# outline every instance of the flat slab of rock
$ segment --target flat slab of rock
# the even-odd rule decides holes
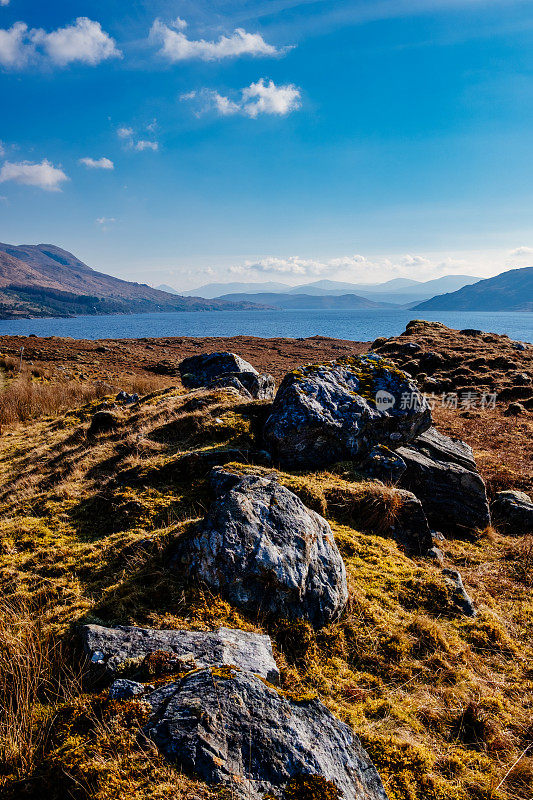
[[[472,448],[465,442],[457,438],[452,438],[442,434],[433,427],[432,427],[417,437],[415,441],[416,448],[431,458],[445,462],[457,464],[473,472],[478,472]]]
[[[209,784],[229,785],[238,797],[259,800],[267,793],[280,798],[289,779],[303,775],[318,775],[336,784],[344,800],[388,800],[381,781],[368,755],[351,729],[332,715],[318,700],[294,701],[285,698],[254,675],[236,670],[205,669],[187,675],[179,682],[164,687],[143,697],[155,710],[144,731],[168,758],[187,773],[198,776]]]
[[[244,631],[221,628],[213,632],[205,632],[178,630],[161,630],[128,626],[110,628],[97,625],[83,625],[80,630],[84,651],[93,667],[111,677],[129,662],[141,659],[154,652],[163,651],[184,660],[190,659],[192,667],[200,667],[218,664],[233,665],[260,675],[272,683],[279,682],[279,672],[273,657],[271,642],[268,636]]]
[[[178,365],[183,386],[192,389],[203,387],[210,388],[233,388],[240,392],[244,397],[259,399],[270,399],[274,396],[275,388],[275,382],[272,376],[266,374],[262,375],[249,363],[236,354],[229,352],[215,352],[186,358]]]
[[[503,532],[514,535],[521,535],[533,533],[533,503],[528,495],[523,492],[512,490],[502,491],[497,493],[491,505],[491,510],[494,524]]]
[[[270,476],[262,477],[251,475],[227,481],[218,480],[213,483],[222,493],[200,526],[178,540],[174,564],[229,599],[234,605],[254,612],[292,619],[299,618],[309,620],[317,629],[337,619],[346,605],[348,594],[345,568],[328,522],[317,513],[305,507],[300,499]]]
[[[361,459],[375,444],[396,445],[409,442],[431,426],[431,412],[425,399],[412,381],[391,362],[376,354],[364,355],[303,367],[287,374],[280,385],[274,401],[272,413],[265,423],[264,440],[275,460],[290,468],[317,468],[342,460]]]
[[[491,520],[486,491],[485,483],[479,474],[459,464],[430,457],[427,453],[415,446],[398,448],[397,452],[406,464],[406,469],[400,480],[400,485],[414,494],[421,502],[430,526],[436,530],[454,533],[471,533],[478,529],[483,529],[489,525]]]

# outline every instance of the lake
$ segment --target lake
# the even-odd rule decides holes
[[[98,316],[80,316],[66,319],[58,318],[12,320],[0,320],[0,334],[7,334],[72,337],[78,339],[93,339],[186,336],[228,336],[243,335],[263,337],[307,337],[315,335],[358,341],[370,341],[380,336],[393,336],[401,333],[408,322],[416,316],[416,312],[401,310],[359,310],[349,311],[327,310],[287,311],[241,311],[183,312]],[[525,312],[426,312],[424,319],[442,322],[452,328],[473,328],[508,335],[513,339],[533,342],[533,313]]]

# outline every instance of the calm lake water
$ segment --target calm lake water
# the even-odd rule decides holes
[[[400,310],[322,311],[299,311],[184,312],[99,316],[81,316],[67,319],[51,318],[44,319],[0,320],[0,334],[8,334],[69,337],[80,339],[130,338],[184,336],[226,336],[245,335],[263,337],[306,337],[317,335],[357,341],[369,341],[381,336],[400,335],[408,322],[416,316],[416,312]],[[438,312],[434,314],[425,313],[424,319],[442,322],[452,328],[474,328],[507,335],[514,339],[533,342],[533,312]]]

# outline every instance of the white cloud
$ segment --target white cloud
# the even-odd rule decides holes
[[[4,156],[5,154],[5,148],[3,143],[0,139],[0,158]]]
[[[401,258],[401,264],[406,267],[410,267],[414,268],[427,266],[431,266],[431,261],[423,256],[414,256],[410,254],[407,254]]]
[[[271,79],[266,85],[263,78],[256,83],[253,83],[243,91],[243,111],[251,117],[256,117],[262,113],[284,115],[300,107],[301,91],[291,84],[276,86]]]
[[[132,146],[134,150],[141,152],[147,150],[157,151],[159,147],[158,142],[145,140],[139,140],[131,143],[131,147]]]
[[[45,158],[41,163],[35,163],[27,161],[15,163],[6,161],[0,171],[0,183],[8,181],[13,181],[17,183],[38,187],[48,191],[61,191],[60,185],[69,179],[62,169],[55,167]]]
[[[32,61],[48,61],[55,65],[64,67],[74,62],[79,62],[91,65],[95,65],[109,58],[123,56],[117,48],[115,40],[102,30],[101,24],[84,17],[78,17],[73,24],[48,33],[42,29],[31,29],[23,22],[17,22],[9,29],[0,29],[0,65],[9,68],[22,68]]]
[[[32,59],[35,53],[35,48],[33,43],[29,40],[28,27],[24,22],[16,22],[10,29],[0,29],[0,65],[7,68],[20,68],[26,66],[28,62]]]
[[[60,66],[64,66],[77,61],[91,65],[95,65],[109,58],[122,57],[121,51],[117,49],[115,40],[102,30],[100,23],[91,20],[86,17],[78,17],[74,24],[49,33],[42,30],[36,30],[31,33],[34,42],[43,46],[52,62]]]
[[[114,170],[114,164],[110,159],[103,157],[99,159],[94,159],[90,157],[79,158],[79,163],[85,166],[89,169],[93,169]]]
[[[172,62],[196,59],[206,61],[219,60],[225,58],[247,55],[252,56],[275,57],[283,54],[286,49],[279,49],[267,43],[260,34],[247,33],[243,28],[238,28],[229,36],[221,35],[217,41],[197,40],[191,40],[182,31],[186,25],[185,21],[178,18],[171,27],[157,18],[153,24],[150,33],[150,40],[161,45],[160,54]]]
[[[100,217],[96,219],[96,223],[102,226],[115,223],[117,219],[113,218]]]
[[[533,248],[525,246],[520,247],[516,248],[509,253],[509,257],[529,257],[533,255]]]
[[[9,4],[10,0],[0,0],[0,6],[7,6]]]
[[[264,78],[240,90],[240,97],[234,100],[213,90],[205,89],[194,91],[181,95],[180,100],[200,100],[200,105],[198,113],[214,110],[222,116],[227,116],[237,114],[243,114],[252,118],[256,118],[261,114],[266,114],[284,116],[300,107],[301,103],[301,92],[299,88],[292,84],[276,86],[272,80],[266,82]]]
[[[133,136],[134,132],[132,128],[124,127],[117,129],[117,134],[119,138],[129,138]]]

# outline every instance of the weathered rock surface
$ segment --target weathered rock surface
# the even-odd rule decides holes
[[[184,661],[189,659],[191,668],[220,664],[233,665],[257,674],[274,683],[279,682],[279,673],[273,657],[270,638],[265,635],[225,628],[212,632],[202,632],[179,630],[161,630],[128,626],[109,628],[97,625],[83,625],[80,631],[84,651],[92,666],[97,670],[111,676],[132,661],[140,662],[144,657],[156,652],[164,652]]]
[[[533,503],[528,495],[523,492],[512,490],[502,491],[497,493],[491,505],[491,510],[493,522],[502,532],[514,535],[520,535],[533,533]]]
[[[450,600],[459,612],[469,617],[475,617],[477,613],[471,600],[464,587],[460,573],[450,569],[443,569],[442,573],[446,583],[450,592]]]
[[[329,524],[317,513],[305,507],[299,498],[272,478],[249,475],[242,478],[228,488],[228,483],[214,482],[223,492],[201,525],[188,536],[179,537],[175,563],[225,596],[235,605],[255,612],[272,614],[290,619],[300,618],[309,620],[316,628],[340,617],[348,598],[345,568]]]
[[[390,362],[373,353],[351,358],[343,358],[322,364],[307,366],[288,373],[283,380],[276,395],[271,414],[265,424],[264,439],[275,460],[290,468],[318,468],[339,460],[360,459],[376,444],[396,445],[409,442],[431,426],[431,413],[426,401],[411,380]]]
[[[109,698],[115,700],[128,700],[142,695],[148,690],[143,683],[122,678],[117,679],[115,679],[109,689]]]
[[[490,514],[484,481],[478,473],[450,461],[439,460],[428,455],[415,446],[398,448],[398,453],[406,463],[406,469],[400,480],[400,485],[412,492],[420,499],[430,526],[435,529],[453,533],[470,533],[478,529],[482,529],[490,524]]]
[[[396,483],[401,477],[406,468],[405,462],[398,454],[383,445],[375,445],[368,454],[358,466],[364,474],[383,481],[387,483]]]
[[[457,438],[452,438],[444,435],[432,427],[417,437],[413,444],[416,445],[416,448],[431,458],[441,461],[457,464],[473,472],[478,472],[472,448],[465,442]]]
[[[259,399],[270,399],[274,396],[275,388],[275,382],[271,375],[259,374],[253,366],[236,354],[228,352],[216,352],[186,358],[178,365],[182,382],[185,387],[193,389],[202,387],[215,388],[227,387],[237,389],[244,397]]]
[[[359,740],[348,726],[337,719],[317,700],[293,701],[285,698],[254,675],[236,670],[205,669],[187,675],[178,683],[171,684],[146,696],[146,701],[152,705],[154,712],[144,731],[167,757],[187,773],[197,775],[210,784],[229,784],[239,797],[260,800],[266,793],[281,798],[285,786],[291,778],[303,775],[319,775],[336,784],[345,800],[387,800],[380,778]]]

